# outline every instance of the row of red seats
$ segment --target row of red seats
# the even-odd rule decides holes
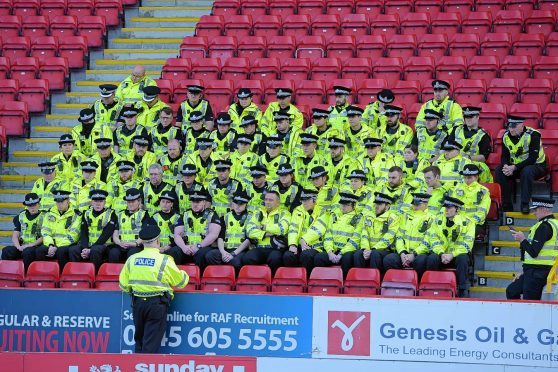
[[[52,35],[54,42],[73,36],[82,36],[86,38],[87,46],[95,48],[102,47],[105,45],[107,34],[106,20],[104,16],[75,16],[57,16],[50,18],[47,16],[29,16],[25,17],[17,16],[0,16],[0,30],[4,44],[15,44],[14,39],[20,40],[19,43],[23,43],[21,36],[26,37],[25,42],[28,46],[32,45],[38,45],[49,42],[45,37]]]
[[[45,58],[41,61],[35,57],[22,57],[16,58],[11,65],[6,57],[0,57],[0,79],[4,80],[8,79],[18,81],[19,85],[29,80],[42,79],[48,81],[49,90],[64,90],[69,80],[69,68],[72,67],[69,63],[67,58],[63,57],[49,57]],[[78,49],[68,49],[69,54]],[[82,53],[78,50],[80,54]]]
[[[340,267],[314,268],[308,280],[305,268],[279,268],[273,279],[269,266],[250,265],[242,267],[237,278],[233,267],[225,265],[219,266],[208,266],[201,277],[198,266],[192,265],[178,266],[188,272],[190,279],[186,288],[176,290],[183,292],[199,290],[209,292],[249,292],[306,293],[326,295],[340,294],[375,295],[416,296],[418,290],[419,295],[432,296],[454,297],[456,290],[455,275],[452,271],[442,272],[425,272],[419,287],[416,271],[412,270],[389,270],[380,285],[380,272],[376,269],[364,269],[354,268],[350,270],[344,282]],[[31,264],[26,275],[21,261],[0,261],[0,287],[52,288],[81,289],[118,290],[118,278],[123,265],[106,263],[101,266],[97,275],[92,263],[68,263],[61,273],[57,262],[37,261]]]
[[[258,16],[269,14],[275,15],[304,14],[335,14],[370,13],[374,15],[383,14],[397,14],[413,12],[427,12],[434,14],[441,12],[457,12],[466,14],[473,10],[493,12],[504,9],[532,10],[536,8],[545,10],[556,9],[556,2],[551,0],[456,0],[329,0],[216,0],[213,6],[212,14],[222,15],[247,14]]]
[[[247,36],[239,38],[232,36],[219,36],[208,38],[204,36],[186,36],[180,47],[180,57],[185,58],[198,59],[206,57],[217,58],[223,61],[233,57],[242,57],[252,60],[265,57],[276,58],[304,57],[312,59],[324,57],[338,57],[344,59],[355,57],[365,58],[400,57],[406,59],[414,56],[440,58],[447,57],[464,58],[464,65],[468,58],[483,56],[493,56],[502,62],[508,56],[527,56],[535,60],[544,57],[558,57],[558,32],[553,32],[545,42],[542,34],[527,35],[522,33],[515,42],[511,42],[509,34],[490,34],[480,43],[477,35],[456,34],[448,41],[446,35],[422,35],[417,38],[413,35],[394,35],[387,43],[384,35],[346,36],[336,35],[327,39],[323,35],[315,36],[304,35],[294,36]]]
[[[103,17],[104,21],[107,26],[118,26],[123,18],[123,5],[136,4],[137,0],[40,0],[0,0],[0,15],[4,16],[11,15],[26,17],[43,15],[44,16],[56,17],[68,15],[74,17],[82,18],[82,17],[94,15]]]
[[[50,97],[48,80],[40,79],[23,80],[20,85],[19,80],[7,79],[0,79],[0,102],[9,101],[21,101],[27,103],[28,111],[31,113],[42,113],[48,108]]]
[[[501,10],[493,18],[490,12],[473,12],[463,16],[459,13],[440,13],[436,15],[429,13],[410,13],[402,12],[398,14],[372,15],[368,13],[339,15],[335,14],[296,14],[284,16],[274,15],[260,15],[252,17],[251,15],[206,15],[202,16],[196,26],[196,36],[249,36],[300,35],[300,34],[329,36],[336,35],[351,35],[355,36],[370,35],[383,35],[390,36],[397,34],[419,35],[424,34],[443,34],[452,35],[458,33],[484,35],[490,33],[497,33],[506,32],[513,35],[521,33],[540,33],[547,35],[556,30],[556,14],[554,10],[535,10],[524,18],[522,12],[518,10]]]

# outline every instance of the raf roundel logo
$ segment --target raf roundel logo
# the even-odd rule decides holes
[[[370,312],[338,311],[328,311],[328,355],[335,355],[370,356],[370,332],[371,316]]]

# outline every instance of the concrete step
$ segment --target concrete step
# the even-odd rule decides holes
[[[140,17],[166,17],[170,18],[175,17],[199,17],[203,15],[210,14],[211,10],[211,6],[196,6],[190,5],[188,6],[175,6],[171,7],[165,6],[143,6],[139,8],[139,13]],[[158,4],[157,5],[165,3],[165,1],[158,1],[154,3]]]
[[[31,192],[31,188],[23,188],[21,189],[11,188],[9,189],[1,189],[0,192],[0,202],[22,203],[26,194],[30,192]],[[2,229],[1,225],[0,229]],[[1,223],[1,218],[0,221]]]
[[[45,126],[36,126],[31,129],[31,136],[35,138],[46,138],[59,137],[63,134],[70,133],[71,129],[70,127],[65,127]]]
[[[499,299],[506,299],[505,292],[505,288],[493,287],[471,287],[469,291],[470,297],[473,298]]]
[[[135,59],[121,60],[103,59],[99,59],[94,62],[95,68],[105,69],[120,70],[125,70],[130,71],[134,66],[139,65],[144,66],[146,70],[152,70],[161,69],[164,64],[166,63],[166,59]],[[78,90],[81,91],[88,91],[86,90]],[[98,86],[97,91],[98,93]]]
[[[15,138],[10,138],[9,147],[10,151],[56,151],[59,149],[58,140],[57,138],[46,138],[42,139],[32,138],[27,139]]]
[[[0,202],[0,214],[5,215],[14,215],[20,212],[22,208],[22,206],[21,202]],[[11,232],[10,235],[11,237]]]
[[[76,81],[72,83],[72,88],[73,92],[80,92],[95,93],[98,100],[99,85],[104,84],[119,84],[118,78],[114,80],[102,80],[104,81],[84,80]]]
[[[46,116],[45,120],[42,121],[38,120],[37,123],[32,123],[32,126],[36,125],[53,126],[68,127],[72,128],[78,124],[77,120],[77,116],[73,114],[51,114]],[[50,136],[53,137],[55,136]]]
[[[130,75],[130,71],[126,70],[97,69],[95,70],[86,70],[86,80],[91,81],[116,81],[120,82],[126,78]],[[146,71],[146,75],[153,79],[156,79],[160,77],[161,71],[159,70],[150,70]],[[95,97],[95,100],[99,98],[98,93]]]
[[[532,226],[536,223],[536,219],[535,215],[531,213],[529,214],[523,214],[520,212],[506,212],[504,216],[504,225],[527,226]]]
[[[37,163],[33,162],[5,162],[1,164],[1,174],[21,174],[25,175],[28,174],[37,175],[41,175],[40,168],[38,168]]]
[[[13,223],[13,217],[15,216],[7,215],[5,216],[0,216],[0,230],[9,230],[14,228]]]
[[[519,272],[522,268],[522,263],[519,256],[485,256],[484,269],[486,271],[496,271]]]
[[[168,7],[166,11],[170,14],[166,17],[149,16],[151,17],[133,17],[128,20],[126,24],[126,28],[143,27],[157,27],[174,28],[195,27],[198,21],[199,21],[199,17],[180,17],[181,14],[171,14],[172,10]]]
[[[508,226],[499,226],[498,229],[498,240],[513,240],[513,237]],[[513,225],[515,226],[511,226],[512,229],[523,232],[526,236],[530,229],[530,227],[528,226],[517,226]]]
[[[492,256],[515,256],[519,257],[520,255],[519,242],[515,241],[503,240],[493,240],[490,245],[489,254]]]
[[[172,58],[177,57],[178,53],[178,49],[135,49],[131,48],[129,49],[104,49],[104,57],[105,59],[122,61],[120,60],[134,60],[139,59],[156,60]]]
[[[147,38],[151,37],[164,38],[182,38],[193,35],[195,31],[195,27],[159,27],[150,24],[148,27],[127,27],[123,28],[117,33],[118,37],[123,38]]]
[[[0,175],[0,188],[32,188],[34,182],[41,176],[31,175]]]
[[[14,151],[9,155],[10,160],[21,162],[22,161],[39,163],[40,162],[47,161],[60,151]]]
[[[92,105],[99,97],[98,93],[96,92],[67,92],[65,96],[65,99],[61,102],[70,103],[86,103],[90,105]]]
[[[505,288],[515,277],[516,273],[512,272],[492,271],[488,271],[480,270],[475,272],[475,278],[476,286],[481,287],[501,287]]]
[[[109,48],[129,48],[144,49],[142,48],[151,49],[167,49],[174,48],[178,50],[183,38],[143,38],[139,39],[115,38],[109,42]]]

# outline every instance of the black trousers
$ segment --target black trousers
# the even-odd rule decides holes
[[[342,255],[339,263],[342,269],[343,277],[346,278],[348,272],[353,265],[353,252],[347,252]],[[314,267],[328,267],[334,265],[330,260],[328,254],[325,252],[319,252],[314,257]]]
[[[256,265],[267,264],[270,268],[274,276],[277,269],[281,266],[284,250],[273,249],[269,248],[254,248],[246,252],[242,258],[242,265]]]
[[[300,247],[297,248],[297,252],[296,254],[287,249],[284,253],[282,258],[283,264],[283,266],[290,267],[298,267],[300,264],[299,260],[300,260],[301,251],[302,251]]]
[[[541,300],[542,292],[547,281],[547,277],[550,271],[551,267],[545,268],[526,265],[523,268],[523,274],[509,285],[506,289],[506,295],[507,299],[520,299],[522,294],[524,300]]]
[[[90,248],[89,260],[94,264],[96,272],[97,272],[105,259],[108,249],[107,245],[95,245]],[[81,246],[76,245],[71,247],[69,251],[69,256],[70,262],[81,262],[85,260],[81,257],[81,253],[83,249]]]
[[[378,250],[373,248],[371,251],[369,260],[365,260],[363,254],[363,250],[358,250],[354,252],[354,266],[361,268],[367,267],[379,269],[382,275],[382,277],[385,272],[384,265],[384,258],[392,251],[385,249]]]
[[[2,249],[1,260],[16,260],[23,259],[24,267],[26,272],[31,263],[36,259],[36,251],[40,246],[26,248],[22,251],[20,251],[14,246],[8,246]]]
[[[198,250],[193,256],[187,255],[183,252],[181,248],[177,246],[173,246],[168,250],[164,253],[173,257],[175,263],[179,265],[191,263],[195,263],[200,269],[200,272],[203,273],[204,269],[208,264],[206,260],[206,255],[210,252],[219,249],[212,247],[205,247]]]
[[[161,342],[165,334],[167,322],[167,314],[170,301],[170,297],[162,296],[158,296],[145,298],[133,296],[132,300],[133,314],[135,329],[135,353],[150,353],[154,354],[159,353]]]
[[[107,248],[108,250],[108,263],[124,263],[130,256],[143,250],[143,246],[136,247],[125,249],[115,244],[113,244]]]
[[[315,249],[306,249],[308,250],[303,250],[300,254],[300,258],[299,258],[301,266],[305,267],[307,274],[308,278],[309,277],[315,265],[315,256],[320,253],[320,252]]]
[[[383,260],[383,265],[386,272],[390,269],[403,269],[403,267],[401,259],[400,254],[393,252],[385,256]],[[420,254],[415,256],[415,258],[411,265],[411,266],[417,273],[419,281],[426,270],[427,264],[428,254]]]
[[[232,260],[226,263],[223,262],[221,253],[218,249],[214,249],[206,253],[205,258],[207,265],[222,265],[220,264],[228,265],[232,265],[235,269],[237,276],[242,266],[242,258],[246,252],[244,251],[234,256]]]
[[[495,169],[496,180],[500,185],[502,193],[502,198],[503,206],[509,208],[512,206],[512,190],[511,183],[518,179],[520,179],[521,206],[529,205],[532,193],[533,183],[536,180],[544,176],[546,172],[546,166],[542,166],[536,164],[527,166],[520,171],[522,172],[514,172],[512,176],[508,177],[503,174],[501,165]]]
[[[64,267],[69,261],[69,254],[70,248],[75,247],[75,245],[69,245],[65,246],[57,247],[55,257],[58,261],[61,272]],[[42,245],[36,249],[36,260],[43,261],[50,260],[53,258],[47,256],[48,250],[47,246]]]
[[[458,290],[463,291],[467,289],[467,277],[469,262],[469,258],[468,254],[461,254],[455,257],[447,264],[442,264],[440,255],[433,253],[428,256],[427,262],[427,270],[432,270],[436,271],[442,268],[447,268],[454,267],[456,270],[456,277]]]

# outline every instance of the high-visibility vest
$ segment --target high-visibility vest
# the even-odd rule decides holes
[[[172,191],[173,187],[163,181],[164,186],[160,190],[157,194],[153,189],[152,185],[149,181],[144,184],[143,190],[144,204],[150,216],[154,214],[159,210],[159,198],[163,192],[168,191]]]
[[[29,244],[34,242],[41,237],[41,229],[43,221],[44,215],[41,211],[30,220],[27,216],[27,211],[23,211],[18,214],[18,219],[21,229],[19,239],[22,244]]]
[[[361,232],[362,232],[363,222],[362,214],[353,211],[348,213],[338,215],[333,214],[329,222],[327,230],[325,234],[324,243],[324,248],[326,252],[340,253],[342,254],[354,251],[360,248]]]
[[[70,207],[65,213],[61,215],[57,208],[53,207],[44,217],[41,233],[43,237],[43,244],[48,247],[48,246],[53,245],[57,247],[68,246],[77,243],[80,237],[81,227],[81,214],[76,210]]]
[[[198,182],[194,181],[193,185],[189,188],[185,187],[184,183],[181,182],[176,184],[175,191],[178,197],[179,203],[179,210],[181,214],[185,214],[186,210],[190,209],[191,205],[189,198],[190,193],[196,191],[200,191],[204,186]]]
[[[126,210],[127,206],[127,203],[124,199],[125,194],[128,189],[133,188],[139,189],[141,186],[141,182],[137,180],[132,179],[124,184],[118,179],[110,182],[107,188],[109,193],[109,195],[112,199],[112,204],[111,206],[114,211],[118,212]]]
[[[186,130],[192,126],[189,120],[190,113],[196,111],[200,111],[205,118],[209,103],[206,99],[201,99],[196,107],[192,107],[189,103],[187,99],[183,101],[180,106],[182,113],[183,118],[182,119],[182,127],[181,129],[183,133],[186,133]]]
[[[225,187],[222,186],[217,178],[210,180],[208,190],[211,195],[212,199],[212,206],[215,211],[219,216],[223,216],[226,214],[232,200],[232,196],[237,190],[242,188],[239,181],[235,179],[230,178]]]
[[[80,152],[87,157],[93,156],[97,151],[97,147],[94,141],[100,138],[111,138],[113,133],[110,128],[106,125],[100,123],[96,123],[92,129],[88,137],[83,134],[83,126],[84,125],[80,124],[73,128],[71,134],[75,142],[76,149]]]
[[[232,129],[223,136],[216,130],[212,132],[209,136],[209,138],[213,139],[214,147],[214,151],[219,158],[227,159],[232,151],[234,151],[233,144],[236,136],[236,132]]]
[[[146,213],[144,210],[139,210],[131,214],[127,211],[118,214],[119,226],[119,237],[122,242],[135,242],[139,237],[139,232],[142,226],[142,221]]]
[[[440,154],[440,151],[443,143],[447,136],[446,132],[440,129],[437,130],[435,134],[431,135],[425,127],[417,127],[416,132],[418,140],[418,155],[419,159],[429,160],[433,157]]]
[[[509,150],[510,156],[510,160],[514,165],[522,162],[528,159],[529,155],[529,146],[531,141],[532,135],[535,132],[540,133],[533,129],[528,127],[524,132],[518,142],[514,144],[511,140],[510,137],[509,131],[506,131],[503,137],[503,141],[504,145]],[[536,164],[544,164],[546,159],[544,151],[542,144],[539,148]]]
[[[228,109],[228,112],[231,118],[232,122],[232,129],[233,129],[240,133],[244,133],[243,129],[240,126],[242,119],[249,115],[253,116],[259,123],[263,114],[261,110],[255,102],[251,102],[247,107],[243,108],[240,114],[238,113],[240,109],[240,105],[237,103],[232,103]]]
[[[141,125],[150,130],[156,126],[159,118],[160,111],[164,108],[169,107],[167,104],[160,100],[158,100],[153,106],[149,107],[146,102],[142,101],[135,105],[140,111],[137,117],[137,123]]]
[[[159,125],[153,127],[150,132],[152,142],[153,152],[156,156],[158,158],[162,157],[166,153],[169,140],[176,139],[180,129],[170,124],[165,130],[161,132],[162,127],[159,123]]]
[[[165,155],[158,159],[163,169],[163,181],[173,186],[174,186],[180,181],[181,177],[180,171],[183,165],[186,161],[186,156],[180,156],[175,159],[170,159],[169,155]]]
[[[143,132],[144,134],[145,128],[137,123],[134,129],[130,134],[125,134],[122,129],[127,126],[121,126],[115,130],[116,142],[117,147],[118,145],[118,153],[124,158],[128,157],[130,153],[133,153],[132,146],[131,142],[133,137],[137,135],[142,135]]]
[[[187,244],[196,244],[201,242],[207,235],[209,230],[209,226],[214,215],[215,211],[210,208],[206,208],[202,213],[198,214],[195,213],[190,209],[185,212],[183,216],[184,234],[184,239]]]
[[[48,212],[55,206],[55,202],[53,197],[52,190],[60,190],[71,191],[71,183],[64,179],[57,177],[50,182],[51,183],[45,184],[45,178],[40,178],[36,180],[34,184],[31,192],[36,193],[41,199],[40,206],[40,210],[44,212]]]
[[[531,229],[527,239],[530,244],[533,240],[536,232],[541,223],[545,222],[549,223],[552,229],[552,236],[549,240],[545,242],[539,254],[535,257],[531,257],[529,253],[525,250],[525,256],[524,263],[531,265],[539,265],[552,266],[558,256],[558,243],[557,239],[558,225],[558,221],[552,217],[543,219],[535,224]]]
[[[89,209],[84,213],[84,217],[87,222],[88,228],[89,242],[91,246],[98,240],[102,233],[104,229],[111,220],[112,215],[113,211],[109,208],[110,209],[106,209],[95,218],[93,209]]]
[[[85,183],[83,179],[77,179],[72,185],[73,194],[71,200],[75,208],[77,208],[80,212],[84,212],[88,209],[91,204],[91,200],[89,196],[89,191],[98,189],[102,190],[107,191],[107,187],[105,183],[101,181],[94,179],[89,182],[90,183]],[[107,199],[107,205],[111,205],[111,199],[109,196]]]
[[[234,212],[230,211],[224,215],[224,220],[226,228],[226,232],[224,240],[225,249],[230,250],[235,250],[243,242],[247,239],[247,235],[246,226],[249,216],[247,212],[242,213],[239,217]]]
[[[479,155],[479,145],[483,137],[488,134],[486,132],[483,128],[478,128],[472,136],[468,138],[465,137],[465,126],[461,125],[455,129],[454,133],[455,141],[459,143],[463,146],[462,152],[468,156],[474,156]]]
[[[153,219],[155,220],[161,231],[159,239],[160,239],[160,245],[163,247],[170,245],[174,240],[174,227],[180,219],[180,215],[176,214],[169,215],[171,216],[167,218],[163,216],[161,211],[159,211],[153,215]]]
[[[114,130],[116,126],[116,121],[121,110],[124,105],[119,101],[115,101],[115,104],[111,106],[113,107],[107,108],[102,102],[100,98],[94,102],[93,108],[95,112],[95,122],[104,125],[108,126],[112,130]]]
[[[267,179],[270,183],[274,183],[280,178],[276,173],[280,165],[285,163],[289,163],[289,157],[283,154],[281,154],[273,159],[269,158],[267,153],[260,156],[259,160],[259,164],[267,168],[268,172]]]

